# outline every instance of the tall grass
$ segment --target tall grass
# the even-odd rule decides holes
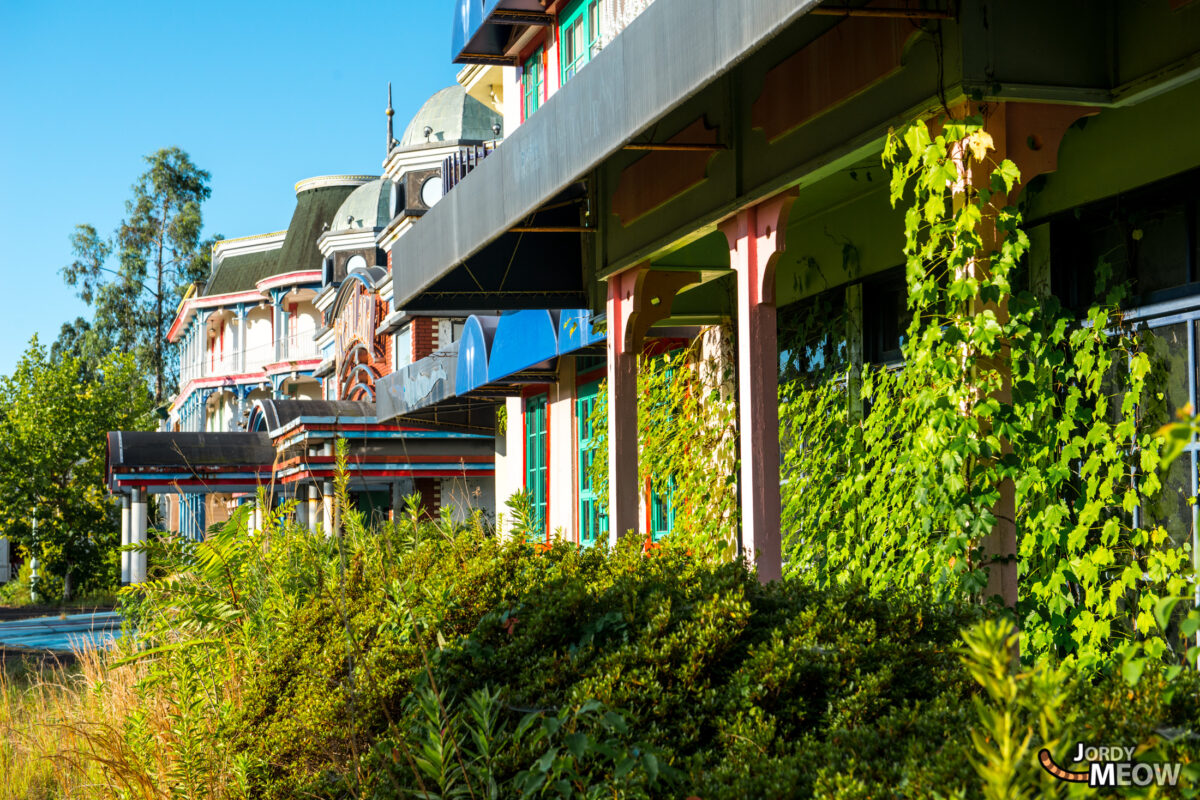
[[[373,527],[349,504],[345,471],[337,482],[337,530],[320,537],[291,521],[291,504],[275,509],[259,532],[251,533],[244,508],[199,544],[165,534],[145,545],[154,571],[149,581],[121,592],[129,634],[103,650],[76,650],[74,664],[14,662],[0,674],[0,800],[50,798],[248,798],[247,759],[227,746],[230,720],[242,705],[243,689],[265,665],[280,632],[277,624],[322,593],[344,609],[347,562],[385,574],[394,572],[402,554],[430,536],[448,536],[457,527],[448,514],[433,520],[422,514],[419,496],[407,498],[410,513]],[[355,643],[347,640],[347,660],[353,659]],[[471,520],[476,527],[485,524],[477,513]]]

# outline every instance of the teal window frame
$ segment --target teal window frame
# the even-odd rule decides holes
[[[536,536],[539,541],[545,536],[547,521],[548,483],[548,428],[547,421],[548,407],[546,394],[540,394],[526,399],[524,408],[525,446],[525,488],[529,496],[531,521],[531,536]]]
[[[523,111],[524,119],[528,119],[540,106],[544,81],[542,62],[543,48],[539,47],[523,65],[522,80],[522,89]]]
[[[660,482],[656,489],[652,480],[650,498],[650,515],[651,537],[653,541],[658,541],[663,537],[673,532],[675,523],[675,505],[676,482],[674,476],[669,476],[664,485]],[[668,357],[674,356],[678,352],[677,348],[653,358],[656,368]],[[673,378],[674,368],[666,368],[664,372],[667,379]]]
[[[576,395],[576,414],[578,435],[577,444],[579,479],[578,493],[579,505],[579,525],[580,545],[587,547],[594,545],[608,530],[608,518],[602,507],[602,500],[591,479],[590,468],[596,457],[604,458],[608,455],[601,450],[598,427],[590,420],[597,401],[600,381],[595,381],[578,387]]]
[[[661,491],[652,489],[651,510],[651,534],[653,541],[658,541],[673,531],[675,522],[675,480],[673,476],[667,479],[666,485]]]
[[[560,16],[559,39],[560,84],[564,84],[589,62],[600,49],[601,20],[603,9],[603,0],[574,0]]]

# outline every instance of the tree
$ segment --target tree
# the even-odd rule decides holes
[[[70,239],[75,260],[60,271],[64,279],[93,310],[93,321],[78,320],[65,326],[52,352],[82,357],[94,369],[102,354],[112,350],[133,353],[142,373],[153,383],[155,401],[161,404],[174,389],[178,371],[165,335],[187,286],[208,276],[212,239],[201,241],[201,203],[210,196],[210,173],[197,168],[180,148],[164,148],[145,158],[149,166],[132,187],[133,197],[126,202],[126,216],[112,236],[104,240],[91,224],[78,225]]]
[[[119,544],[115,504],[104,487],[107,431],[145,428],[150,422],[151,397],[139,367],[130,353],[103,356],[92,373],[81,359],[68,356],[57,360],[50,358],[35,336],[10,377],[0,379],[0,498],[0,530],[27,553],[38,556],[56,588],[60,580],[63,599],[70,599],[76,589],[110,584],[112,575],[105,575],[106,556]],[[36,540],[32,526],[36,514]]]

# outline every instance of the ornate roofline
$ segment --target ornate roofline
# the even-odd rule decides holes
[[[316,176],[298,181],[294,187],[296,194],[313,189],[331,186],[359,186],[381,178],[377,175],[347,174],[345,175],[332,175]]]

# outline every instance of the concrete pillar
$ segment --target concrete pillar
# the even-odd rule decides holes
[[[392,517],[393,522],[399,520],[402,514],[403,494],[401,481],[392,481],[391,488],[391,495]]]
[[[609,510],[609,538],[611,543],[630,532],[637,533],[639,507],[637,413],[637,361],[647,332],[652,324],[668,317],[674,298],[682,287],[699,282],[699,273],[688,270],[660,270],[641,265],[608,278],[607,323]]]
[[[783,577],[780,524],[778,389],[778,354],[775,297],[775,264],[784,247],[787,217],[796,195],[790,191],[742,211],[719,225],[729,244],[731,265],[737,276],[739,427],[741,466],[739,491],[741,500],[742,551],[755,567],[760,581],[767,582]]]
[[[125,547],[132,543],[132,530],[131,499],[129,494],[122,494],[120,498],[121,506],[121,546]],[[131,552],[121,552],[121,584],[128,584],[131,580]]]
[[[247,357],[248,329],[247,321],[248,311],[243,304],[237,307],[238,328],[239,332],[238,337],[238,349],[236,358],[238,366],[238,373],[246,373]]]
[[[335,531],[334,490],[334,486],[333,481],[328,480],[323,482],[322,489],[322,527],[325,535],[328,537],[333,535]]]
[[[306,519],[309,530],[315,533],[319,530],[319,526],[321,518],[321,513],[319,507],[320,500],[318,494],[317,487],[315,484],[307,488],[306,511]]]
[[[862,284],[855,284],[845,289],[847,354],[849,363],[847,386],[848,418],[854,426],[862,421],[864,409],[861,396],[862,382],[862,372],[864,360],[864,344],[863,289]]]
[[[10,573],[10,560],[9,543],[6,537],[0,535],[0,582],[8,582],[12,577]]]
[[[136,544],[144,544],[147,539],[147,500],[144,488],[135,488],[131,502],[131,514],[132,520],[131,543]],[[146,580],[147,564],[147,554],[143,551],[131,553],[131,583],[140,583]]]
[[[636,534],[638,525],[638,491],[637,384],[637,351],[630,352],[623,347],[611,322],[608,331],[607,364],[607,392],[609,492],[609,539],[614,545],[618,538],[630,533]],[[613,320],[613,303],[610,297],[608,319]]]
[[[303,527],[308,527],[308,505],[307,501],[308,493],[308,487],[303,485],[298,485],[296,488],[294,518],[297,525]]]

